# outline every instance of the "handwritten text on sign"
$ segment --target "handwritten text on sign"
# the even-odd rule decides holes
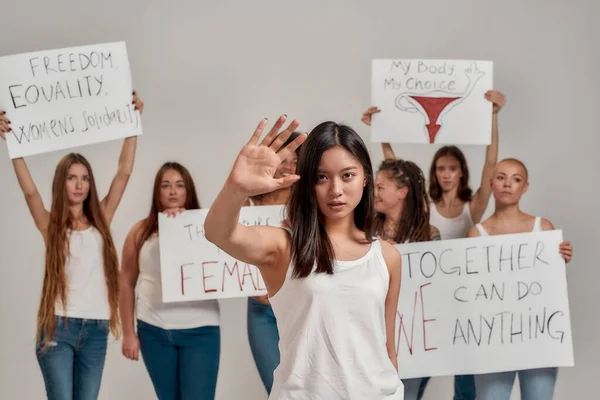
[[[559,253],[559,244],[562,240],[562,231],[507,235],[396,245],[402,255],[403,269],[402,284],[398,307],[396,333],[401,378],[487,373],[557,366],[570,366],[574,365],[569,308],[564,261]]]
[[[167,218],[164,214],[159,214],[159,232],[163,302],[170,302],[254,296],[267,294],[265,285],[257,267],[236,260],[207,240],[204,235],[204,222],[208,209],[186,211],[175,218]],[[240,214],[240,223],[249,226],[280,226],[283,218],[283,206],[255,206],[242,208]]]
[[[372,61],[372,105],[380,108],[382,112],[374,115],[372,123],[372,139],[377,142],[439,143],[460,144],[489,144],[491,137],[491,121],[492,105],[483,97],[486,91],[492,89],[493,77],[493,66],[491,62],[481,61],[446,60],[398,60],[384,59]]]
[[[140,118],[132,103],[132,84],[125,42],[112,43],[22,54],[0,58],[0,107],[11,121],[12,132],[6,135],[10,157],[15,158],[138,135],[142,133]]]

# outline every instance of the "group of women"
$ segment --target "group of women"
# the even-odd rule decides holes
[[[384,161],[374,173],[367,146],[352,128],[329,121],[316,126],[309,134],[299,133],[297,119],[284,128],[287,118],[283,114],[261,140],[268,121],[263,119],[239,154],[224,185],[211,207],[205,221],[206,238],[235,258],[259,267],[269,295],[248,299],[247,337],[261,378],[271,399],[421,399],[429,378],[399,380],[394,334],[401,279],[401,256],[393,244],[555,229],[548,220],[521,212],[519,202],[528,185],[527,168],[517,159],[498,160],[498,114],[505,103],[504,95],[492,90],[484,96],[493,103],[492,143],[487,147],[480,187],[473,193],[469,185],[469,170],[463,152],[455,146],[443,146],[433,156],[428,179],[413,161],[397,159],[389,144],[383,144]],[[46,208],[23,158],[13,159],[13,167],[32,217],[46,244],[45,273],[38,318],[37,356],[49,399],[96,399],[99,392],[109,333],[122,340],[123,356],[138,361],[140,353],[159,399],[214,399],[220,356],[219,306],[216,300],[170,304],[162,303],[159,256],[158,213],[175,214],[200,207],[194,181],[186,168],[177,162],[166,162],[156,173],[150,209],[146,218],[134,224],[125,240],[120,264],[109,227],[133,170],[137,137],[124,140],[116,174],[105,198],[98,195],[92,169],[86,158],[72,152],[61,159],[55,170],[50,211]],[[454,399],[509,399],[516,371],[455,378]],[[557,372],[556,368],[518,371],[523,400],[552,399]],[[286,204],[286,220],[282,227],[246,226],[237,223],[241,206]],[[10,116],[0,111],[0,135],[11,133]],[[572,255],[572,246],[566,241],[558,249],[568,263]],[[362,121],[368,125],[380,110],[373,106],[363,114]],[[493,194],[496,207],[491,218],[481,221]],[[132,103],[142,113],[143,103],[134,91]]]

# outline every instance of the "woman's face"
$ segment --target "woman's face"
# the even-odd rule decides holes
[[[527,174],[525,170],[522,166],[514,162],[506,161],[498,164],[491,180],[491,188],[497,205],[513,205],[518,203],[523,194],[527,191],[528,185],[527,178]]]
[[[442,156],[436,161],[435,170],[436,177],[443,192],[448,192],[454,190],[458,185],[463,175],[459,160],[452,156]]]
[[[70,204],[76,204],[83,203],[88,197],[90,189],[90,178],[88,169],[83,164],[75,163],[68,168],[65,184],[67,198]]]
[[[357,158],[343,147],[337,146],[324,152],[319,163],[315,191],[319,209],[326,218],[333,219],[341,219],[351,214],[362,199],[364,187],[366,186],[366,179],[364,169]]]
[[[394,179],[390,171],[380,171],[376,173],[375,182],[375,205],[376,211],[383,214],[387,214],[397,208],[400,203],[404,201],[408,192],[408,188],[406,186],[400,187]]]
[[[172,168],[163,173],[160,185],[160,202],[163,209],[180,208],[184,208],[187,197],[187,191],[184,179],[180,173]]]

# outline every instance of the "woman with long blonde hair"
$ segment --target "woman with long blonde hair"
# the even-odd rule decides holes
[[[45,206],[23,158],[13,159],[13,166],[20,186],[37,228],[41,232],[46,246],[45,273],[37,322],[37,343],[36,354],[45,383],[48,399],[72,399],[87,400],[96,399],[99,392],[107,347],[108,334],[119,337],[118,301],[119,297],[119,270],[117,254],[110,232],[110,224],[124,192],[133,168],[137,141],[136,136],[125,139],[119,159],[118,169],[107,196],[100,200],[91,166],[81,154],[71,153],[63,157],[56,167],[52,188],[52,202],[50,212]],[[11,131],[9,118],[0,110],[0,134],[4,140],[6,134]],[[143,111],[143,103],[134,91],[132,100],[136,110]]]

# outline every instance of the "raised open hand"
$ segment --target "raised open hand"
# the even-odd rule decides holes
[[[281,116],[261,142],[259,140],[267,124],[267,120],[263,119],[259,124],[248,142],[241,150],[230,173],[229,181],[247,196],[254,196],[290,186],[301,177],[297,175],[291,175],[275,180],[274,175],[279,165],[304,142],[307,136],[304,132],[282,150],[281,147],[299,125],[299,121],[293,120],[283,132],[278,135],[280,129],[286,121],[286,116]]]
[[[306,134],[299,135],[295,140],[280,151],[281,147],[299,125],[298,120],[293,120],[287,128],[279,135],[277,134],[285,122],[286,116],[282,115],[260,143],[259,142],[260,137],[267,124],[267,120],[263,119],[258,125],[247,144],[243,147],[238,156],[229,175],[229,181],[235,185],[247,196],[254,196],[290,186],[301,177],[297,175],[291,175],[278,179],[274,178],[275,172],[281,163],[306,140]]]

